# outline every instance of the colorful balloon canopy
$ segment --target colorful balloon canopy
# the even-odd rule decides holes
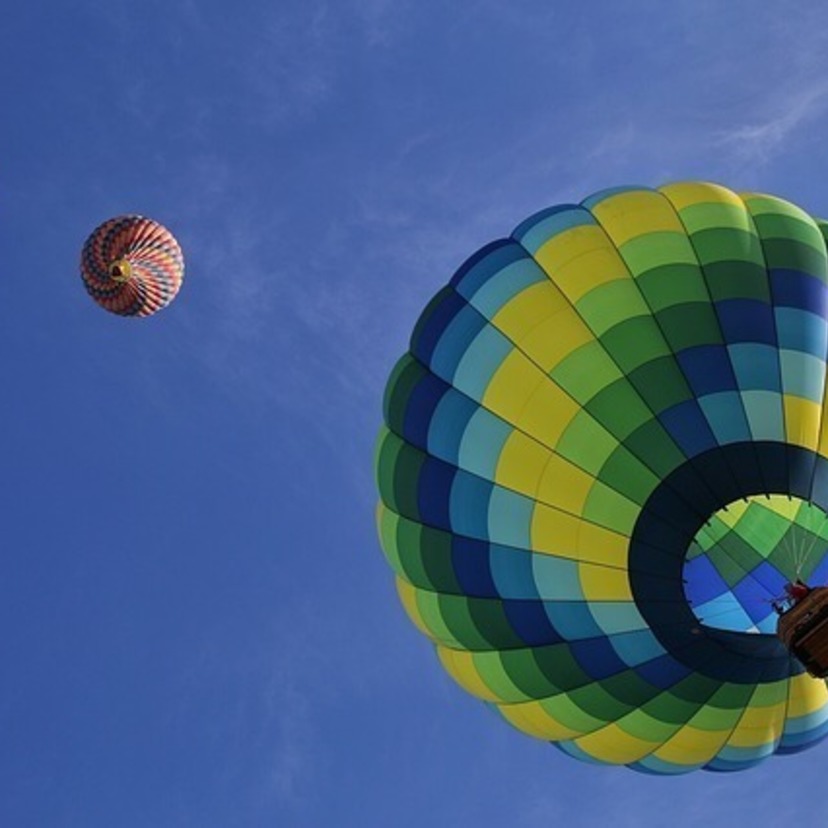
[[[658,773],[743,770],[776,753],[791,753],[813,746],[828,733],[826,682],[809,677],[774,634],[776,621],[770,602],[797,575],[816,584],[828,579],[828,420],[825,410],[828,291],[826,226],[792,204],[768,195],[741,194],[707,183],[680,183],[656,189],[624,188],[602,191],[579,204],[547,208],[472,256],[427,306],[389,380],[376,462],[379,530],[384,553],[396,572],[401,602],[416,625],[435,642],[442,665],[463,688],[491,705],[512,725],[578,758]]]
[[[108,220],[95,229],[84,244],[81,259],[81,274],[87,291],[100,306],[113,313],[125,316],[148,316],[167,306],[178,293],[183,279],[184,265],[182,252],[177,241],[167,229],[153,220],[138,215],[127,215]]]

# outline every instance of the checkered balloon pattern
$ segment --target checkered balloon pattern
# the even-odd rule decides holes
[[[704,183],[678,183],[655,189],[632,187],[602,191],[578,204],[546,208],[470,257],[425,308],[388,382],[376,459],[379,534],[386,558],[396,573],[400,600],[415,625],[434,642],[442,666],[468,692],[490,704],[507,722],[577,758],[659,774],[747,769],[768,757],[812,748],[828,733],[828,693],[825,682],[809,676],[776,636],[772,599],[797,575],[815,585],[828,579],[828,422],[825,410],[828,298],[827,225],[785,200]]]
[[[168,305],[176,296],[183,280],[184,264],[181,248],[171,233],[159,223],[139,215],[127,215],[108,220],[95,229],[84,244],[81,259],[81,275],[87,291],[100,306],[117,315],[144,317],[155,313]]]

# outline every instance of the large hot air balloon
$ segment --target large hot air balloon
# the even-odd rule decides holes
[[[148,316],[167,306],[178,293],[183,279],[184,263],[181,249],[173,235],[161,224],[143,216],[125,215],[108,220],[95,229],[84,244],[81,259],[81,276],[88,292],[97,303],[110,312],[124,316]]]
[[[414,623],[435,642],[441,664],[464,689],[490,704],[512,725],[578,758],[656,773],[742,770],[776,753],[791,753],[813,746],[828,733],[828,691],[777,638],[774,600],[796,577],[815,585],[828,580],[828,417],[825,412],[828,291],[825,225],[792,204],[768,195],[740,194],[710,183],[682,183],[662,187],[606,189],[580,203],[547,208],[473,255],[426,307],[388,384],[376,462],[380,499],[378,521],[382,547],[397,576],[399,597]]]

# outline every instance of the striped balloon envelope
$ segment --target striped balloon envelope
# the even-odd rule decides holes
[[[796,577],[821,584],[828,576],[828,418],[825,414],[827,271],[826,226],[786,200],[705,183],[679,183],[658,188],[620,188],[599,192],[581,203],[545,209],[473,255],[426,307],[387,387],[376,461],[379,535],[403,605],[416,626],[435,643],[441,664],[465,690],[490,704],[511,724],[577,758],[655,773],[743,770],[776,753],[791,753],[813,746],[828,733],[826,682],[810,677],[777,637],[773,599]]]
[[[118,315],[143,317],[151,315],[165,307],[173,300],[181,287],[184,271],[184,261],[180,246],[170,231],[157,222],[139,215],[125,215],[108,220],[95,229],[85,242],[81,257],[81,275],[88,294],[103,308]]]

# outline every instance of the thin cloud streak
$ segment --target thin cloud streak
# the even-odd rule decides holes
[[[820,81],[811,87],[788,96],[765,117],[719,133],[714,140],[714,144],[727,150],[739,161],[752,164],[767,164],[785,149],[785,142],[789,141],[800,131],[824,113],[828,91],[828,83]]]

